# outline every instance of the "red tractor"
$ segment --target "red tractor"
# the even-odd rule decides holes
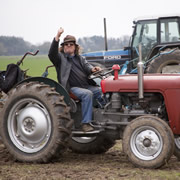
[[[117,139],[122,139],[122,143],[124,152],[132,163],[139,167],[148,168],[158,168],[167,163],[173,154],[180,160],[180,101],[178,100],[180,96],[180,74],[143,74],[143,64],[140,59],[138,66],[138,74],[133,74],[117,75],[120,69],[118,65],[114,65],[111,72],[98,72],[89,78],[102,77],[101,84],[102,91],[107,102],[104,108],[98,108],[96,100],[94,103],[93,120],[92,124],[96,130],[89,132],[83,132],[80,127],[81,115],[81,103],[76,99],[72,99],[65,89],[61,85],[54,81],[45,77],[36,77],[28,78],[16,84],[8,93],[6,98],[1,100],[0,123],[0,131],[3,142],[9,152],[17,160],[25,162],[47,162],[54,158],[57,158],[68,147],[73,151],[79,153],[100,153],[105,152],[114,145]]]

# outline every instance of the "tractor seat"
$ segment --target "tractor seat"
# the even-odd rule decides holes
[[[78,96],[76,96],[72,93],[70,91],[69,95],[71,99],[70,98],[71,101],[70,102],[71,112],[75,113],[77,110],[77,103],[81,102],[80,101],[77,97]]]
[[[72,93],[70,92],[69,94],[72,99],[76,101],[80,101],[77,96],[76,96]]]

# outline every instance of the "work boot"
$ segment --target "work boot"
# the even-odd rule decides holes
[[[82,130],[85,132],[89,132],[94,130],[94,129],[91,125],[87,123],[88,124],[83,124],[82,126]]]

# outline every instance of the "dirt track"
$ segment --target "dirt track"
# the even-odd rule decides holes
[[[52,163],[46,164],[32,164],[13,162],[13,160],[9,159],[9,154],[4,151],[4,147],[2,144],[0,147],[0,179],[16,180],[29,180],[36,179],[40,180],[51,179],[59,179],[63,180],[68,179],[78,179],[76,180],[85,179],[95,179],[99,180],[110,179],[110,180],[117,179],[140,179],[145,180],[156,179],[160,180],[171,179],[180,179],[180,161],[177,161],[176,157],[173,156],[168,164],[164,166],[159,169],[153,170],[136,168],[130,163],[122,152],[121,147],[121,142],[117,141],[116,145],[104,154],[94,155],[82,155],[73,153],[69,151],[63,154],[62,158]]]

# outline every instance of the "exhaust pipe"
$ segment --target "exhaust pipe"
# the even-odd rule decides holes
[[[139,96],[139,100],[140,100],[144,98],[144,94],[143,81],[143,77],[144,71],[143,73],[144,70],[143,69],[142,54],[142,46],[143,45],[139,44],[139,61],[137,65],[138,67],[138,86]]]

